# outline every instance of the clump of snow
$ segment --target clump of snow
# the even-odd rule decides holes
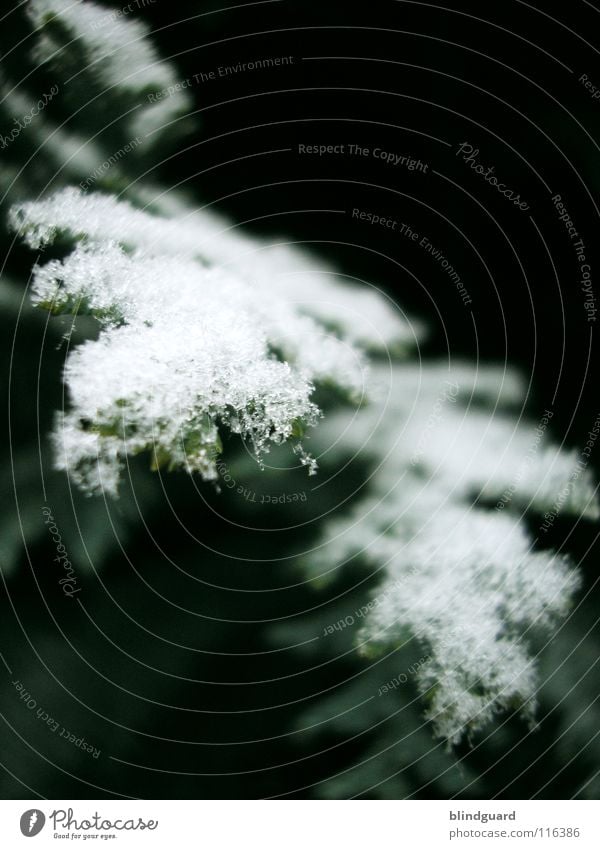
[[[366,394],[367,364],[365,349],[391,341],[394,327],[399,338],[407,337],[407,323],[397,318],[390,305],[373,294],[360,303],[363,317],[372,303],[371,336],[360,345],[361,334],[351,333],[354,290],[320,272],[298,251],[260,248],[246,265],[247,239],[228,233],[220,244],[209,216],[193,215],[188,221],[152,215],[109,197],[66,189],[48,199],[13,209],[11,219],[32,246],[47,244],[60,232],[77,241],[75,249],[63,261],[53,260],[34,269],[32,292],[34,302],[56,313],[92,313],[103,326],[99,339],[82,345],[71,353],[64,371],[72,408],[61,420],[55,437],[61,468],[68,469],[84,490],[116,492],[126,455],[150,450],[157,465],[183,466],[213,480],[219,447],[219,425],[241,435],[252,447],[258,459],[272,444],[298,438],[320,415],[311,398],[316,383],[334,386],[356,401]],[[298,443],[299,461],[313,473],[317,464]],[[288,279],[301,277],[299,298]],[[238,261],[218,264],[219,255],[236,256]]]
[[[152,214],[134,207],[128,202],[100,193],[85,194],[74,188],[67,188],[43,200],[24,204],[11,211],[11,222],[31,246],[37,248],[52,242],[59,233],[75,239],[83,237],[93,243],[117,243],[129,250],[139,250],[150,256],[170,256],[197,261],[209,266],[216,266],[242,277],[250,284],[282,301],[290,302],[297,313],[309,315],[352,345],[371,350],[412,347],[422,332],[420,324],[408,320],[391,301],[376,290],[346,282],[327,264],[313,258],[307,251],[280,244],[272,244],[240,234],[217,216],[202,210],[184,210],[176,204],[170,216]]]

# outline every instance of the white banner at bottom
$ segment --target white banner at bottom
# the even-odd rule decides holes
[[[216,801],[180,800],[146,801],[82,800],[70,801],[12,800],[0,802],[0,847],[11,847],[80,844],[151,847],[229,849],[244,847],[267,849],[304,849],[308,846],[316,848],[363,849],[379,844],[389,847],[473,847],[552,847],[566,849],[600,849],[600,803],[595,801],[479,801],[459,802],[437,801]]]

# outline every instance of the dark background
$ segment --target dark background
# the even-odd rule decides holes
[[[431,329],[420,356],[509,363],[530,379],[529,412],[534,420],[551,406],[553,438],[572,447],[584,441],[600,410],[595,324],[587,321],[573,246],[551,202],[559,192],[586,244],[593,277],[597,268],[600,105],[577,80],[584,73],[600,86],[599,10],[589,3],[458,2],[443,6],[416,2],[322,3],[266,2],[215,12],[211,4],[157,1],[135,15],[151,24],[160,53],[179,67],[181,79],[260,58],[294,56],[290,66],[242,72],[190,86],[199,125],[173,128],[174,148],[151,176],[165,185],[182,184],[197,205],[217,210],[259,235],[308,244],[350,276],[382,287]],[[11,669],[53,716],[103,749],[98,760],[58,745],[22,707],[8,683],[4,691],[3,795],[90,798],[106,795],[189,798],[336,795],[505,798],[592,796],[598,791],[598,697],[594,525],[558,518],[549,541],[581,562],[586,584],[578,608],[540,661],[545,681],[535,733],[516,716],[488,737],[459,747],[457,768],[419,721],[420,705],[388,705],[378,718],[353,707],[352,720],[330,721],[312,732],[302,731],[333,696],[355,706],[354,676],[369,676],[350,647],[315,654],[283,648],[318,633],[322,622],[336,621],[340,596],[352,607],[354,581],[348,577],[320,595],[303,585],[281,548],[300,549],[315,532],[309,524],[294,531],[234,531],[230,521],[247,521],[247,505],[221,499],[177,473],[156,483],[140,466],[132,471],[143,509],[130,498],[94,510],[59,481],[52,505],[60,526],[89,511],[94,541],[91,555],[80,536],[84,605],[66,609],[54,577],[43,568],[53,554],[48,539],[37,539],[6,578],[5,614],[0,623],[2,651]],[[11,442],[36,429],[36,410],[28,352],[42,344],[43,324],[15,337],[8,326],[4,341],[12,369]],[[396,233],[351,219],[355,207],[406,222],[440,249],[460,275],[473,303],[466,307],[446,273],[422,250]],[[410,155],[429,164],[427,175],[368,157],[299,155],[298,144],[343,144]],[[49,378],[40,386],[41,434],[47,432],[62,392],[58,376],[64,352],[46,344],[43,363]],[[532,207],[520,212],[455,155],[463,141]],[[10,510],[18,515],[20,493],[30,466],[25,462],[5,479]],[[251,520],[270,530],[299,519],[284,508]],[[19,247],[8,260],[12,272],[32,258]],[[322,783],[342,772],[337,784]]]

